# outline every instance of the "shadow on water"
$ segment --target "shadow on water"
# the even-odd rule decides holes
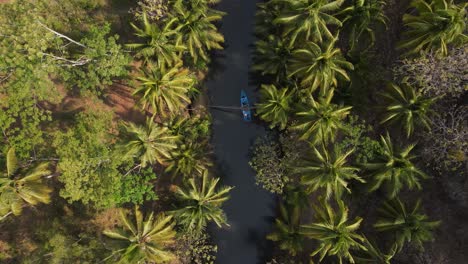
[[[209,227],[213,240],[218,245],[217,264],[264,264],[269,256],[271,245],[266,239],[266,235],[271,231],[275,209],[275,196],[262,189],[255,184],[255,175],[248,163],[250,159],[252,142],[258,137],[265,135],[265,129],[262,122],[256,121],[248,123],[243,121],[239,110],[227,110],[210,108],[213,121],[213,135],[211,140],[214,150],[218,173],[225,185],[236,186],[230,193],[230,198],[223,207],[231,227],[219,228],[213,225]],[[254,16],[256,8],[256,1],[248,0],[223,0],[217,8],[227,13],[221,24],[221,31],[225,37],[225,50],[216,52],[210,67],[210,71],[206,83],[210,105],[227,106],[240,106],[240,89],[245,90],[252,104],[255,102],[256,78],[252,78],[250,69],[254,39],[253,31],[254,27]]]

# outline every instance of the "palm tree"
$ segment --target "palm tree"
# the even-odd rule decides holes
[[[274,231],[267,235],[267,239],[280,243],[279,244],[280,249],[288,251],[291,255],[295,256],[295,255],[303,250],[304,236],[300,231],[300,220],[301,210],[298,205],[291,206],[287,206],[281,202],[280,207],[280,215],[275,221],[274,227]]]
[[[279,17],[282,12],[286,7],[287,4],[283,3],[279,3],[271,1],[267,1],[265,2],[261,2],[257,4],[257,11],[255,15],[255,34],[260,38],[264,38],[271,35],[275,36],[279,36],[281,30],[281,26],[273,23],[274,20]],[[288,42],[287,42],[289,47],[289,40]]]
[[[291,56],[292,48],[288,46],[282,38],[272,35],[268,35],[265,40],[260,40],[255,43],[256,49],[254,60],[254,64],[252,69],[259,72],[263,75],[270,75],[275,76],[277,81],[284,80],[286,76],[287,72],[287,64],[288,60]]]
[[[318,42],[322,42],[324,37],[331,39],[333,39],[333,34],[327,25],[334,25],[340,28],[342,24],[339,19],[335,18],[331,13],[339,9],[344,0],[297,0],[293,1],[287,0],[272,0],[276,3],[285,3],[286,7],[281,15],[273,21],[274,23],[284,25],[285,28],[282,36],[290,37],[290,46],[294,45],[297,41],[301,42],[305,40],[310,40]]]
[[[343,17],[342,21],[344,30],[345,32],[349,32],[349,37],[350,49],[354,50],[361,39],[365,36],[369,37],[370,41],[370,45],[366,45],[368,49],[374,44],[375,38],[373,30],[374,25],[379,23],[385,25],[387,19],[383,12],[383,6],[385,5],[385,1],[381,0],[354,0],[351,6],[344,9],[337,14],[338,15]]]
[[[441,55],[446,56],[448,52],[447,46],[451,44],[462,44],[467,42],[467,37],[464,33],[466,28],[466,9],[468,5],[466,2],[459,5],[455,4],[452,0],[413,0],[410,5],[417,10],[418,15],[405,14],[403,17],[403,23],[408,29],[404,31],[403,36],[404,39],[397,48],[404,49],[408,49],[407,55],[417,53],[421,51],[428,51],[432,50]]]
[[[353,179],[363,183],[365,181],[356,174],[359,170],[358,168],[347,165],[347,158],[352,154],[353,150],[351,150],[343,154],[336,146],[332,154],[322,146],[322,151],[319,151],[316,147],[312,146],[312,154],[310,158],[301,160],[296,169],[296,173],[302,174],[301,183],[308,186],[308,192],[313,192],[319,189],[325,189],[327,199],[329,199],[333,193],[338,200],[340,198],[344,190],[350,193],[352,193],[348,186],[348,180]]]
[[[377,231],[387,231],[394,234],[396,241],[395,243],[400,251],[406,242],[411,242],[423,250],[423,243],[433,239],[432,232],[436,227],[440,225],[440,221],[429,221],[427,215],[421,213],[420,208],[421,204],[419,199],[413,209],[409,211],[407,210],[405,205],[398,198],[384,203],[384,206],[380,209],[381,217],[374,226]]]
[[[196,175],[200,175],[212,165],[210,161],[207,156],[208,152],[205,147],[201,144],[189,142],[189,143],[179,145],[174,151],[171,151],[171,157],[168,163],[168,167],[166,168],[166,172],[170,172],[174,175],[182,174],[184,176]]]
[[[356,263],[363,264],[369,263],[374,264],[391,264],[391,260],[394,256],[396,254],[397,248],[396,246],[392,246],[388,254],[381,251],[375,243],[364,237],[365,239],[363,244],[366,250],[361,250],[355,253],[355,259]]]
[[[144,40],[140,43],[133,43],[125,45],[130,48],[137,50],[136,57],[139,58],[143,58],[147,62],[150,60],[156,60],[159,67],[172,66],[180,59],[179,54],[186,48],[182,45],[174,43],[173,39],[177,33],[176,31],[172,30],[167,26],[161,26],[149,22],[146,13],[143,13],[143,24],[141,29],[132,23],[131,24],[135,31],[135,35]]]
[[[333,142],[338,132],[339,131],[344,129],[343,120],[350,112],[351,107],[343,107],[330,103],[333,96],[333,90],[329,90],[325,97],[319,97],[318,101],[315,101],[311,96],[311,105],[310,110],[297,113],[298,119],[298,123],[291,128],[297,130],[298,130],[301,135],[300,139],[305,140],[310,139],[313,144],[316,144],[320,142]]]
[[[438,98],[424,98],[422,94],[404,81],[400,87],[392,83],[388,83],[387,92],[381,95],[386,99],[387,103],[386,107],[384,108],[385,112],[384,116],[381,122],[383,124],[388,122],[393,123],[404,128],[406,132],[406,136],[409,138],[412,134],[415,128],[419,125],[421,125],[427,129],[430,129],[430,120],[427,116],[433,112],[430,109],[431,106]]]
[[[319,244],[318,248],[310,255],[313,256],[320,254],[320,261],[322,261],[326,255],[331,256],[337,256],[340,264],[343,263],[343,258],[352,263],[354,263],[354,259],[350,252],[351,249],[360,249],[365,250],[365,247],[361,244],[364,240],[364,237],[356,233],[362,221],[362,218],[358,217],[351,221],[348,218],[348,209],[341,200],[337,200],[337,210],[335,211],[330,204],[324,199],[320,198],[320,202],[321,206],[314,206],[314,209],[317,216],[316,222],[311,224],[302,226],[304,234],[309,237],[318,240]]]
[[[195,63],[201,58],[205,61],[209,61],[208,52],[213,49],[222,49],[221,43],[224,43],[224,39],[223,35],[219,33],[216,27],[212,22],[221,20],[224,13],[219,11],[216,11],[212,9],[204,10],[201,8],[189,10],[183,7],[178,7],[176,6],[171,19],[167,24],[174,27],[177,32],[176,41],[177,44],[186,46],[190,55]]]
[[[6,168],[6,172],[0,175],[0,220],[8,214],[20,215],[25,204],[36,205],[40,203],[50,204],[50,194],[53,190],[42,182],[43,177],[50,174],[51,172],[48,168],[49,164],[45,163],[40,164],[25,172],[20,170],[19,171],[18,163],[14,148],[10,148],[7,153],[5,166]]]
[[[228,225],[226,217],[223,210],[221,208],[222,204],[229,198],[228,194],[234,187],[224,187],[217,189],[216,188],[220,178],[209,178],[208,171],[204,171],[202,175],[200,184],[197,184],[197,179],[193,178],[189,179],[189,188],[182,188],[175,186],[175,192],[181,202],[179,209],[172,211],[179,224],[183,225],[187,230],[196,234],[200,234],[211,220],[219,227],[223,225]]]
[[[166,117],[166,112],[173,114],[178,113],[183,106],[190,103],[190,99],[187,95],[194,87],[196,83],[196,79],[192,73],[187,69],[178,67],[182,66],[179,64],[168,70],[154,66],[150,64],[140,72],[144,75],[136,78],[142,83],[133,93],[134,96],[140,97],[139,102],[142,106],[144,108],[150,107],[153,111],[154,115],[159,114]]]
[[[157,124],[148,118],[145,125],[141,126],[131,123],[125,126],[126,131],[130,137],[129,142],[122,146],[125,158],[135,158],[139,161],[141,166],[143,167],[157,163],[162,164],[166,164],[167,160],[171,158],[171,152],[177,148],[178,137],[171,134],[168,128]]]
[[[421,185],[418,178],[426,179],[428,177],[414,165],[412,161],[415,157],[409,154],[416,145],[412,144],[400,150],[396,150],[392,144],[389,134],[387,132],[386,137],[381,136],[382,153],[377,162],[363,164],[363,167],[373,172],[373,183],[371,184],[370,191],[376,191],[385,181],[387,184],[388,193],[390,198],[394,198],[399,192],[405,183],[410,189],[416,188],[421,190]]]
[[[260,96],[260,102],[262,103],[257,104],[257,112],[260,118],[270,123],[270,128],[277,126],[282,130],[286,127],[288,120],[289,111],[291,110],[290,104],[292,99],[292,94],[287,88],[283,88],[280,90],[274,85],[261,85]]]
[[[301,85],[305,88],[309,88],[311,92],[315,91],[319,86],[322,95],[326,93],[331,87],[336,87],[338,84],[337,77],[339,76],[348,81],[350,80],[346,70],[352,70],[354,69],[353,65],[342,57],[340,49],[334,47],[334,45],[337,40],[337,37],[327,43],[321,45],[311,42],[304,43],[304,47],[293,50],[291,58],[288,65],[289,74],[288,77],[296,76],[301,79]]]
[[[152,212],[144,221],[142,212],[135,206],[135,222],[132,221],[122,208],[120,211],[121,221],[123,225],[124,229],[116,230],[105,230],[103,233],[110,238],[122,241],[121,248],[113,253],[109,258],[117,254],[119,255],[119,263],[164,263],[171,260],[175,257],[172,253],[168,251],[166,247],[174,242],[176,233],[173,229],[175,224],[172,220],[172,216],[167,216],[160,214],[155,218]]]

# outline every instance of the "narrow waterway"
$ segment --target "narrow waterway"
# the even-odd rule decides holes
[[[248,264],[265,263],[264,259],[268,254],[266,250],[268,243],[265,238],[271,227],[274,207],[274,197],[259,187],[255,185],[254,173],[249,166],[249,150],[255,138],[265,133],[264,128],[259,124],[242,122],[240,111],[225,111],[210,109],[213,119],[213,144],[217,163],[223,184],[235,186],[229,201],[225,203],[224,208],[231,226],[223,229],[211,228],[212,237],[218,246],[217,264]],[[252,102],[255,98],[255,85],[249,85],[249,69],[251,62],[251,50],[254,40],[253,32],[254,28],[254,17],[256,6],[256,0],[223,0],[216,8],[228,13],[223,19],[221,29],[226,41],[225,50],[217,54],[215,65],[212,65],[214,73],[208,81],[207,85],[211,105],[239,106],[240,90],[244,89]]]

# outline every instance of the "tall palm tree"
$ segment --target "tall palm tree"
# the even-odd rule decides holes
[[[384,203],[384,206],[380,209],[381,217],[374,226],[377,231],[387,231],[392,233],[395,237],[395,243],[400,251],[406,242],[410,242],[422,249],[424,242],[429,241],[433,239],[432,232],[440,223],[440,221],[429,221],[427,215],[420,212],[420,208],[421,204],[419,199],[415,204],[414,208],[408,211],[405,205],[398,198]]]
[[[405,14],[402,21],[407,28],[403,34],[404,40],[399,44],[398,48],[403,49],[408,49],[407,55],[417,53],[423,50],[426,51],[434,50],[437,54],[446,56],[448,52],[447,46],[451,44],[461,44],[466,43],[468,39],[465,34],[466,24],[466,9],[468,5],[466,2],[457,5],[451,0],[413,0],[410,5],[417,10],[417,15]]]
[[[182,174],[183,176],[200,175],[212,165],[207,155],[208,152],[205,145],[196,143],[190,142],[188,143],[179,145],[174,151],[171,151],[171,157],[168,162],[168,167],[166,168],[166,172],[170,172],[174,175]]]
[[[421,189],[420,179],[418,178],[424,179],[428,178],[425,174],[414,165],[412,161],[415,157],[415,156],[409,154],[415,146],[414,143],[397,151],[391,141],[389,134],[387,133],[385,137],[381,136],[382,153],[377,162],[363,164],[363,167],[371,171],[373,175],[373,181],[371,184],[370,191],[376,191],[385,182],[386,182],[388,194],[390,198],[394,198],[398,194],[405,184],[411,189],[415,188]]]
[[[333,193],[338,200],[340,198],[344,190],[350,193],[352,193],[348,186],[348,181],[353,179],[362,182],[366,182],[356,174],[359,170],[358,168],[346,165],[348,156],[352,154],[353,150],[343,154],[336,146],[332,153],[323,147],[320,152],[316,147],[311,146],[312,152],[310,158],[301,160],[296,168],[296,172],[302,175],[301,183],[308,186],[308,192],[313,192],[319,189],[324,189],[326,193],[326,198],[329,199]]]
[[[20,215],[25,204],[36,205],[40,203],[50,204],[50,194],[53,190],[41,181],[43,178],[52,172],[48,169],[49,164],[45,163],[40,164],[26,171],[19,170],[18,163],[14,148],[10,148],[7,153],[5,166],[6,170],[4,174],[0,174],[0,219],[9,214]]]
[[[228,193],[234,188],[232,187],[222,187],[216,190],[216,187],[219,181],[219,178],[210,178],[208,175],[208,171],[204,171],[199,183],[196,182],[200,180],[196,178],[189,179],[189,184],[188,188],[183,188],[176,186],[174,190],[181,203],[179,209],[172,211],[179,224],[182,224],[187,230],[196,234],[200,234],[211,220],[219,227],[223,225],[228,225],[226,217],[221,207],[224,202],[229,199]]]
[[[281,25],[274,24],[273,21],[278,17],[279,17],[282,12],[286,7],[286,2],[279,3],[272,1],[268,1],[264,2],[257,3],[257,11],[255,17],[255,33],[258,37],[263,39],[271,35],[275,36],[279,36],[281,32]],[[289,41],[285,42],[289,45]]]
[[[261,85],[260,96],[260,102],[262,103],[257,104],[257,112],[260,118],[270,123],[270,128],[277,126],[282,130],[286,128],[289,112],[291,108],[290,104],[292,99],[292,94],[287,88],[283,88],[279,90],[275,85]]]
[[[122,146],[125,158],[136,158],[140,163],[142,167],[152,164],[158,163],[161,164],[166,164],[167,160],[171,158],[171,152],[177,148],[178,137],[171,134],[168,128],[155,123],[152,119],[148,118],[145,125],[141,126],[131,123],[125,126],[126,131],[130,137],[129,142]]]
[[[181,59],[178,57],[185,48],[183,45],[178,44],[174,44],[174,39],[177,32],[171,29],[166,25],[160,26],[160,25],[149,22],[146,13],[143,13],[143,20],[142,29],[131,23],[131,25],[135,31],[135,35],[142,39],[142,43],[133,43],[125,45],[130,48],[137,50],[136,57],[138,58],[142,58],[147,62],[153,60],[157,61],[159,67],[171,66]]]
[[[201,8],[195,9],[189,9],[182,7],[176,7],[168,24],[175,29],[178,33],[176,37],[176,44],[186,46],[189,53],[195,64],[200,58],[205,61],[209,61],[208,52],[213,49],[223,49],[222,44],[224,40],[223,34],[219,33],[216,27],[212,22],[221,20],[224,13],[213,9],[205,10]]]
[[[182,65],[179,64],[170,69],[160,68],[150,64],[141,70],[142,76],[136,78],[141,82],[140,86],[133,92],[133,95],[139,97],[139,102],[142,106],[144,108],[150,107],[154,114],[154,115],[159,114],[165,117],[167,113],[174,114],[178,113],[183,106],[190,103],[190,99],[187,94],[192,90],[195,89],[196,79],[194,75],[186,68],[178,68]]]
[[[265,40],[260,40],[255,43],[256,48],[255,52],[254,63],[252,69],[259,72],[263,75],[270,75],[275,76],[277,81],[284,80],[286,76],[287,72],[287,62],[290,57],[292,52],[292,48],[287,45],[285,40],[277,36],[271,35],[268,35]]]
[[[379,23],[385,25],[387,19],[383,12],[383,8],[386,2],[382,0],[354,0],[350,6],[341,11],[336,15],[343,17],[342,21],[344,30],[342,31],[349,32],[350,49],[354,50],[359,42],[365,35],[370,39],[370,43],[366,43],[367,48],[371,47],[375,42],[374,26]]]
[[[391,264],[391,260],[394,256],[396,254],[397,248],[396,246],[392,246],[389,253],[382,252],[376,244],[365,237],[364,243],[363,244],[366,250],[361,250],[355,253],[355,259],[356,263],[361,264],[367,264],[365,263],[374,264]]]
[[[320,261],[322,261],[326,255],[338,257],[340,264],[343,263],[343,259],[345,259],[351,263],[355,263],[353,256],[350,251],[353,249],[366,249],[361,243],[364,241],[364,237],[356,233],[363,219],[359,217],[357,217],[352,221],[348,219],[348,209],[341,200],[337,200],[337,210],[333,209],[330,203],[329,203],[324,199],[320,199],[321,206],[313,206],[317,217],[316,222],[302,226],[304,234],[309,237],[318,240],[319,244],[318,248],[310,256],[320,255]]]
[[[353,65],[342,57],[340,49],[334,47],[337,37],[328,42],[320,45],[313,42],[306,42],[303,47],[293,50],[291,59],[289,60],[288,69],[289,72],[288,77],[296,76],[300,78],[302,87],[307,88],[312,92],[319,88],[322,95],[332,88],[338,86],[338,75],[349,82],[350,79],[346,71],[354,69]]]
[[[280,205],[280,215],[275,221],[274,228],[273,232],[267,235],[267,239],[280,243],[279,244],[280,249],[287,251],[294,256],[303,250],[304,238],[305,238],[300,229],[300,224],[301,210],[298,205],[288,206],[282,203]]]
[[[433,103],[438,99],[436,98],[426,98],[418,91],[404,81],[400,86],[389,82],[386,92],[381,95],[386,99],[387,103],[384,109],[385,113],[380,124],[388,123],[386,122],[393,123],[404,128],[408,138],[411,136],[416,126],[420,125],[430,130],[430,120],[428,116],[429,114],[433,113],[430,108]]]
[[[280,3],[285,3],[286,7],[281,15],[273,21],[274,23],[284,25],[285,29],[283,35],[290,37],[290,45],[293,45],[297,42],[301,42],[310,40],[319,42],[319,43],[323,41],[324,37],[331,39],[333,39],[333,34],[327,25],[333,25],[339,27],[342,25],[341,21],[333,16],[332,13],[338,10],[345,0],[297,0],[293,1],[287,0],[273,0],[273,2]]]
[[[311,101],[310,110],[297,113],[298,119],[298,123],[291,128],[295,130],[298,130],[301,135],[300,139],[305,140],[310,140],[313,144],[333,142],[338,132],[339,131],[344,129],[343,120],[350,112],[351,107],[343,107],[330,103],[333,96],[333,90],[329,90],[324,97],[319,97],[317,102],[311,96]]]
[[[103,233],[110,238],[122,241],[121,248],[113,253],[109,258],[115,255],[119,256],[119,263],[165,263],[175,258],[173,254],[167,250],[167,246],[173,243],[176,233],[173,229],[175,224],[172,220],[172,216],[167,216],[161,213],[155,218],[152,212],[145,220],[141,211],[135,206],[135,221],[133,222],[122,208],[120,211],[121,221],[123,225],[124,229],[110,230],[105,230]]]

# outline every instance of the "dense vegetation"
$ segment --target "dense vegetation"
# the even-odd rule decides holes
[[[233,187],[221,187],[212,170],[209,141],[210,133],[210,117],[204,108],[196,106],[212,50],[221,49],[224,39],[214,23],[225,14],[212,8],[213,1],[150,0],[140,1],[132,8],[121,1],[82,0],[78,1],[17,0],[0,4],[0,154],[0,263],[158,263],[178,260],[184,263],[214,263],[216,249],[204,231],[210,221],[221,227],[227,225],[227,219],[221,207]]]
[[[270,0],[258,5],[256,29],[257,38],[253,69],[260,75],[259,99],[257,115],[273,129],[267,137],[259,139],[253,148],[252,167],[257,173],[257,183],[267,190],[280,195],[278,215],[272,233],[267,236],[276,246],[271,263],[307,263],[311,260],[328,263],[459,263],[467,257],[461,246],[453,250],[453,237],[442,238],[440,228],[449,233],[459,232],[444,226],[452,226],[455,216],[436,213],[444,206],[434,189],[443,188],[450,198],[453,210],[465,211],[467,206],[466,171],[467,158],[466,51],[466,4],[461,1],[442,0],[383,1],[379,0]],[[452,255],[441,247],[445,243],[450,243]],[[429,242],[440,237],[441,241],[433,247]]]

